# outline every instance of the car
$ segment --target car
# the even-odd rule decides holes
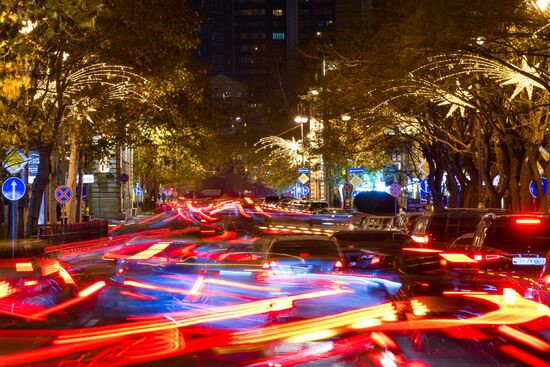
[[[477,282],[496,274],[500,279],[497,288],[509,287],[515,289],[527,298],[534,298],[536,291],[533,287],[540,279],[540,274],[544,271],[550,250],[550,215],[521,213],[488,213],[483,217],[474,234],[471,244],[453,247],[439,254],[448,270],[457,272],[461,279],[471,277],[471,273],[476,274]]]
[[[399,217],[393,216],[383,216],[367,215],[361,219],[359,226],[362,230],[391,230],[398,229],[397,221]]]
[[[379,253],[359,248],[343,248],[342,251],[346,259],[347,265],[349,268],[357,270],[376,270],[381,268],[384,264],[385,260],[385,256]]]
[[[340,231],[333,234],[333,237],[337,239],[342,248],[359,248],[371,251],[388,252],[399,250],[403,247],[408,245],[411,241],[410,236],[403,232],[398,230],[369,230],[365,231]]]
[[[278,206],[281,200],[278,196],[266,196],[263,200],[263,205],[267,207],[274,207]]]
[[[338,243],[334,238],[323,236],[291,236],[276,238],[272,240],[268,247],[264,257],[263,269],[274,271],[275,273],[292,274],[315,273],[329,273],[342,270],[346,263],[345,258]]]
[[[326,207],[327,208],[322,208],[314,210],[313,214],[321,215],[332,218],[347,218],[352,219],[353,215],[342,209],[338,208],[334,208]]]
[[[511,214],[501,213],[491,213],[484,216],[476,230],[470,247],[466,247],[468,254],[484,268],[517,273],[532,273],[539,274],[547,262],[545,257],[550,249],[550,215]]]
[[[474,232],[478,224],[484,215],[490,212],[502,211],[499,209],[482,209],[468,208],[466,209],[447,209],[423,215],[417,219],[415,226],[411,233],[412,240],[421,245],[432,247],[445,248],[449,247],[457,238],[466,233]]]
[[[282,197],[279,202],[278,206],[283,209],[289,208],[293,200],[293,198],[291,197]]]
[[[40,309],[49,308],[59,304],[72,298],[77,294],[76,284],[72,277],[56,258],[43,257],[44,244],[37,240],[18,240],[12,248],[12,241],[0,241],[0,295],[2,314],[8,317],[12,315],[18,317],[35,312]],[[0,321],[5,321],[4,317]]]
[[[550,250],[546,256],[546,262],[541,272],[538,280],[536,284],[537,284],[535,292],[535,299],[543,304],[550,305]]]
[[[326,208],[330,207],[329,206],[328,202],[324,201],[314,201],[312,202],[311,202],[307,205],[306,210],[313,212],[320,209]]]

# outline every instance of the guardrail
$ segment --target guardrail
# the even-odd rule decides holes
[[[93,220],[93,221],[70,224],[38,225],[37,238],[48,241],[52,244],[62,244],[72,242],[86,241],[100,238],[108,236],[108,220]]]

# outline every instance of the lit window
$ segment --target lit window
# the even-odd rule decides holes
[[[272,12],[273,16],[283,16],[284,14],[284,10],[282,9],[273,9]]]
[[[274,32],[272,35],[272,39],[275,40],[284,40],[285,38],[285,33],[281,32]]]

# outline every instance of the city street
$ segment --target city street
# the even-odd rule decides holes
[[[167,366],[236,367],[550,367],[550,200],[547,192],[550,173],[550,0],[0,0],[0,366],[65,367]]]
[[[208,210],[172,204],[172,209],[163,213],[141,217],[140,221],[114,228],[109,237],[86,244],[76,243],[46,249],[48,259],[57,259],[74,281],[77,293],[54,305],[34,304],[22,297],[3,297],[1,365],[120,365],[147,363],[151,365],[283,365],[392,365],[401,366],[440,365],[452,355],[454,365],[482,366],[496,362],[512,366],[545,365],[550,349],[549,335],[550,317],[548,306],[523,298],[512,288],[490,292],[477,292],[458,288],[456,283],[443,290],[405,294],[402,290],[405,276],[396,269],[338,269],[325,272],[298,272],[294,269],[267,269],[263,266],[269,242],[277,237],[295,238],[293,234],[273,234],[270,227],[283,231],[304,231],[299,236],[310,238],[312,232],[321,237],[330,237],[337,225],[310,225],[313,214],[279,211],[243,212],[258,218],[246,232],[236,228],[251,218],[241,215],[210,222],[208,228],[192,217],[195,209],[209,216]],[[438,283],[438,274],[422,278],[424,282]],[[338,223],[346,229],[353,221]]]

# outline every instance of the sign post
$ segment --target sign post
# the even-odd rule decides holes
[[[71,200],[73,195],[72,191],[70,187],[65,185],[61,185],[57,187],[55,191],[54,196],[57,202],[59,202],[62,206],[62,215],[61,219],[63,224],[66,224],[67,220],[66,203],[70,201]]]
[[[11,223],[9,227],[10,232],[9,236],[12,242],[12,258],[14,257],[15,253],[16,223],[17,223],[16,210],[16,202],[22,198],[25,195],[26,189],[25,183],[20,178],[16,177],[11,177],[6,179],[2,185],[2,194],[10,201]]]
[[[394,197],[394,210],[396,217],[398,213],[398,197],[401,195],[402,191],[402,187],[398,183],[394,183],[390,186],[389,190],[390,194]]]

